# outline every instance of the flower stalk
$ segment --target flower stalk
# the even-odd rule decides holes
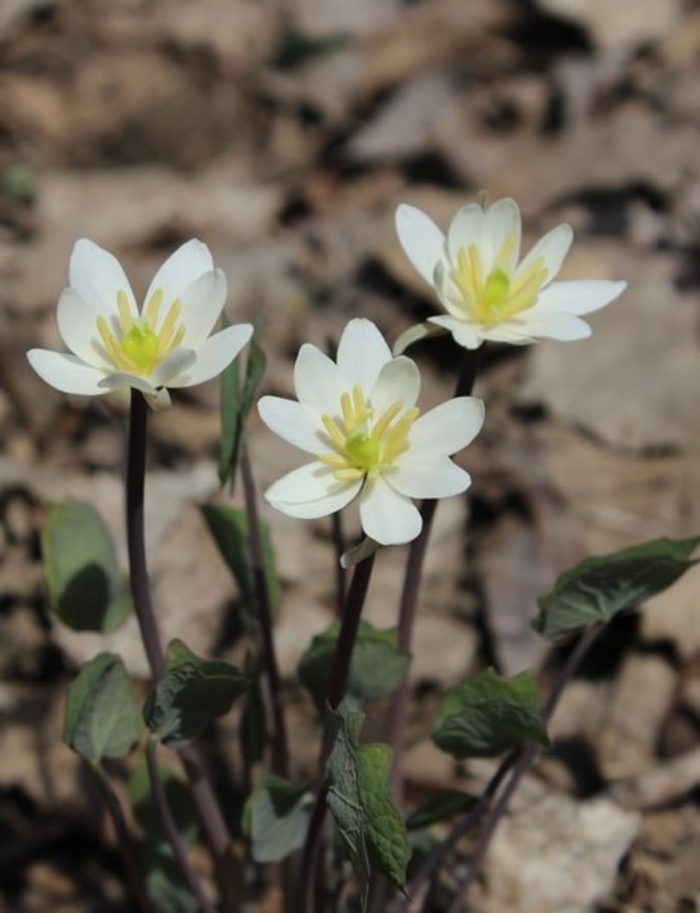
[[[277,660],[273,634],[272,606],[269,583],[265,570],[262,534],[257,502],[257,495],[250,457],[247,447],[244,443],[241,452],[241,473],[248,524],[254,584],[256,596],[262,643],[262,652],[267,674],[268,687],[273,720],[272,747],[272,772],[283,778],[288,777],[289,757],[288,741],[282,694],[282,684]]]
[[[148,405],[141,391],[132,388],[127,451],[126,484],[126,528],[132,598],[146,654],[153,677],[157,677],[162,670],[164,658],[160,633],[151,598],[145,548],[144,499]],[[194,806],[214,859],[219,884],[228,909],[235,909],[238,880],[236,876],[236,862],[231,849],[231,838],[196,746],[191,745],[178,749],[189,784]]]

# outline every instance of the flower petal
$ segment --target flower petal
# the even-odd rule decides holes
[[[327,414],[335,416],[339,414],[341,397],[346,389],[342,376],[336,364],[314,345],[306,343],[300,349],[294,366],[294,385],[298,400],[311,410],[319,415]]]
[[[187,287],[193,283],[202,275],[213,270],[213,263],[211,254],[208,247],[196,238],[187,242],[177,249],[162,265],[156,273],[148,289],[144,301],[146,305],[156,291],[162,290],[165,304],[170,304],[182,295]]]
[[[361,494],[360,505],[360,515],[363,532],[368,536],[383,545],[394,545],[406,543],[416,538],[422,527],[422,520],[419,512],[412,501],[396,491],[380,476],[373,480],[367,480]]]
[[[124,292],[133,318],[139,314],[130,284],[118,260],[110,253],[88,239],[82,238],[74,245],[69,264],[69,279],[70,285],[96,314],[100,314],[108,320],[110,328],[114,328],[114,321],[118,319],[117,297],[119,291]]]
[[[437,316],[428,318],[429,321],[445,328],[452,334],[456,342],[466,348],[472,350],[478,348],[482,343],[484,338],[480,331],[476,325],[456,318],[451,316]]]
[[[402,401],[406,409],[413,408],[418,398],[421,383],[419,370],[412,360],[404,356],[398,356],[382,368],[369,398],[373,409],[375,418],[379,419],[390,406],[397,401]]]
[[[171,381],[194,365],[197,360],[197,354],[192,349],[178,348],[169,354],[161,363],[148,379],[156,388],[169,385]]]
[[[102,379],[99,384],[101,392],[131,388],[137,389],[146,395],[157,397],[158,391],[156,387],[147,379],[129,372],[120,371],[111,373]]]
[[[253,334],[253,327],[249,324],[240,324],[228,327],[205,340],[196,354],[197,358],[195,364],[168,381],[168,387],[177,388],[191,386],[208,381],[216,376],[226,369],[247,343]]]
[[[56,389],[66,393],[85,395],[97,395],[107,392],[99,386],[104,373],[89,365],[84,364],[80,359],[73,355],[40,349],[32,349],[27,354],[30,365],[45,382]]]
[[[425,455],[450,455],[466,447],[475,437],[481,429],[484,419],[484,402],[474,397],[467,396],[454,398],[437,406],[419,417],[412,426],[409,437],[411,447],[406,453],[409,460],[419,460]]]
[[[516,201],[506,198],[494,202],[486,211],[484,221],[484,227],[481,250],[483,259],[482,266],[487,275],[494,267],[496,259],[508,237],[512,235],[513,241],[508,258],[500,266],[510,275],[516,267],[520,255],[521,237],[522,232],[520,211]]]
[[[564,341],[571,341],[586,338],[591,335],[591,328],[587,323],[575,315],[554,311],[543,311],[538,313],[528,314],[526,319],[523,319],[525,333],[533,337],[548,338]]]
[[[313,454],[328,453],[330,448],[322,435],[322,431],[317,414],[302,404],[295,401],[273,396],[264,396],[259,400],[257,405],[260,416],[269,429],[284,440],[296,447]]]
[[[390,349],[383,336],[372,321],[362,318],[354,318],[346,326],[339,342],[337,356],[337,365],[346,383],[346,389],[352,389],[357,383],[367,397],[374,387],[381,369],[392,357]]]
[[[600,309],[618,297],[627,288],[627,283],[603,280],[557,281],[540,292],[537,303],[532,310],[560,311],[579,316]]]
[[[484,340],[515,345],[524,345],[532,343],[535,341],[532,335],[528,331],[522,318],[516,318],[509,321],[486,328],[481,329],[481,335]]]
[[[345,507],[358,493],[362,486],[362,479],[355,482],[339,483],[334,477],[331,469],[315,461],[288,473],[268,488],[264,495],[265,499],[274,507],[287,515],[302,519],[312,519],[328,515]]]
[[[541,257],[547,270],[546,283],[551,282],[559,272],[563,261],[573,241],[573,230],[568,224],[564,223],[551,230],[539,240],[518,267],[515,273],[515,280],[528,270],[532,263]]]
[[[481,205],[477,203],[471,203],[461,208],[453,218],[448,231],[447,242],[450,259],[453,265],[457,265],[457,257],[460,250],[467,248],[472,244],[476,244],[481,251],[481,243],[484,233],[484,222],[485,218],[484,211]]]
[[[211,332],[225,305],[228,289],[226,277],[222,270],[216,269],[204,273],[186,287],[178,296],[182,306],[180,321],[185,331],[181,343],[185,347],[197,350]],[[167,307],[175,299],[164,299],[166,307],[161,309],[161,316],[163,321],[167,314]]]
[[[416,459],[400,458],[396,464],[396,471],[385,475],[386,482],[398,492],[408,497],[420,499],[424,498],[435,499],[457,495],[465,491],[471,485],[471,477],[465,470],[458,466],[447,456],[432,455],[429,459]]]
[[[402,203],[397,209],[395,217],[395,224],[399,241],[406,255],[416,270],[427,283],[433,285],[433,276],[436,263],[445,258],[445,235],[431,219],[418,208]]]
[[[57,309],[57,322],[62,339],[68,348],[84,362],[90,365],[110,371],[114,368],[104,355],[104,351],[97,332],[96,323],[97,316],[95,312],[73,288],[65,288],[60,297]]]

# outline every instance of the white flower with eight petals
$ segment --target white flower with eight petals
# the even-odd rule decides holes
[[[153,406],[161,407],[170,403],[166,387],[184,387],[208,381],[226,368],[252,336],[251,325],[235,325],[209,336],[223,309],[227,294],[227,279],[221,270],[215,269],[209,249],[198,240],[191,240],[175,251],[156,273],[139,312],[129,281],[116,258],[86,238],[75,243],[69,266],[69,287],[64,290],[58,302],[57,319],[60,335],[72,354],[36,349],[27,352],[31,366],[48,384],[66,393],[95,395],[131,387],[141,390]]]
[[[293,372],[297,401],[265,395],[258,403],[260,415],[269,428],[283,439],[313,455],[316,459],[276,481],[265,493],[266,500],[282,512],[296,518],[317,518],[338,511],[359,495],[361,525],[366,536],[383,545],[407,543],[419,534],[423,522],[412,498],[440,498],[463,493],[472,482],[468,473],[451,461],[450,456],[470,443],[483,425],[483,402],[472,397],[458,397],[422,414],[416,406],[421,380],[415,362],[403,356],[394,357],[376,326],[370,320],[354,319],[346,327],[338,345],[337,364],[310,343],[301,347]]]
[[[405,204],[399,205],[396,215],[396,229],[403,249],[417,271],[435,290],[447,315],[428,318],[431,323],[451,332],[456,342],[472,350],[487,340],[518,344],[528,343],[542,337],[564,340],[582,339],[590,335],[590,327],[580,316],[603,307],[621,294],[627,283],[602,280],[590,280],[553,282],[574,238],[570,225],[562,224],[549,231],[520,263],[521,217],[517,204],[512,199],[501,199],[485,209],[478,203],[466,205],[453,218],[446,236],[421,210]],[[408,330],[397,343],[394,351],[401,351],[412,341],[430,331]]]

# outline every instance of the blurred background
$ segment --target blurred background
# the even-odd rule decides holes
[[[476,392],[488,403],[485,432],[459,459],[475,478],[469,497],[440,505],[416,635],[408,776],[414,798],[488,777],[489,764],[458,766],[430,744],[430,722],[442,689],[489,664],[509,675],[530,666],[550,677],[558,664],[528,627],[539,595],[574,561],[655,537],[700,533],[698,306],[700,219],[700,3],[677,0],[197,0],[1,0],[0,25],[0,908],[11,913],[126,910],[118,854],[77,761],[61,743],[63,693],[79,665],[105,646],[122,652],[137,677],[146,670],[133,623],[107,639],[58,628],[47,613],[38,535],[49,503],[73,495],[98,506],[123,551],[121,502],[122,424],[100,401],[66,397],[48,388],[30,371],[24,352],[34,346],[61,348],[54,315],[74,240],[85,235],[119,256],[139,297],[164,258],[191,236],[204,240],[229,278],[231,321],[260,320],[269,362],[263,389],[287,396],[298,345],[336,339],[350,316],[370,316],[390,338],[435,311],[434,299],[398,248],[392,216],[399,201],[418,205],[445,229],[457,208],[484,191],[493,199],[512,195],[522,207],[526,247],[556,223],[570,221],[577,236],[560,278],[627,279],[630,288],[618,302],[592,317],[591,340],[512,349],[490,346]],[[554,750],[523,789],[494,844],[478,909],[486,912],[700,910],[700,825],[696,805],[700,768],[700,633],[697,574],[690,573],[668,593],[612,628],[568,692],[553,722]],[[213,383],[178,394],[174,409],[152,416],[147,523],[156,599],[166,633],[181,635],[196,652],[236,657],[235,589],[193,503],[217,497],[218,387]],[[269,512],[285,596],[276,630],[283,673],[290,679],[309,638],[333,618],[333,562],[328,523],[299,523]],[[411,351],[424,369],[424,408],[450,397],[461,355],[447,339]],[[381,555],[367,608],[373,622],[392,625],[404,553],[394,548]],[[251,440],[260,487],[299,463],[299,455],[275,441],[252,415]],[[288,694],[298,778],[313,771],[315,731],[310,704],[290,682]],[[224,723],[211,743],[211,762],[228,794],[235,795],[236,719]]]

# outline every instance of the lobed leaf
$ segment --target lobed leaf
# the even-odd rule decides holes
[[[369,880],[370,866],[398,888],[404,886],[406,869],[410,853],[406,830],[401,817],[392,800],[389,780],[392,752],[386,745],[358,745],[359,735],[364,716],[341,705],[338,711],[330,713],[330,733],[332,744],[326,767],[328,782],[328,805],[339,835],[348,853],[364,897]]]
[[[353,651],[346,695],[346,699],[355,706],[360,707],[389,695],[397,688],[403,679],[410,663],[410,655],[398,650],[396,629],[379,630],[363,620],[359,627]],[[315,636],[301,659],[299,673],[302,684],[308,689],[315,701],[318,709],[322,710],[330,686],[340,625],[336,621],[322,634]]]
[[[80,501],[70,500],[51,505],[41,536],[42,552],[50,605],[64,624],[75,630],[108,633],[118,629],[126,620],[133,608],[127,584],[119,566],[111,538],[101,517],[92,505]]]
[[[548,744],[545,718],[532,672],[525,671],[509,679],[502,678],[490,668],[474,679],[449,690],[442,701],[434,723],[433,740],[440,749],[458,758],[495,756],[532,740],[544,745]]]
[[[609,555],[589,558],[560,575],[551,593],[538,599],[539,613],[532,626],[546,638],[556,638],[591,624],[607,623],[619,612],[646,600],[669,587],[697,562],[688,557],[700,546],[700,536],[682,540],[663,538],[647,542]]]
[[[244,828],[251,843],[253,859],[260,864],[281,861],[303,845],[308,828],[313,802],[312,795],[307,784],[296,784],[270,775],[257,786],[247,801],[244,814]]]
[[[228,712],[234,700],[247,689],[247,680],[244,674],[228,663],[203,659],[197,656],[178,638],[168,644],[163,671],[153,685],[144,708],[144,719],[149,729],[164,743],[176,747],[187,743],[198,737],[213,720]]]
[[[104,758],[122,758],[129,754],[139,737],[141,729],[139,709],[136,703],[132,684],[120,657],[111,653],[101,653],[84,666],[68,690],[64,724],[64,741],[74,751],[92,763],[98,763]]]

